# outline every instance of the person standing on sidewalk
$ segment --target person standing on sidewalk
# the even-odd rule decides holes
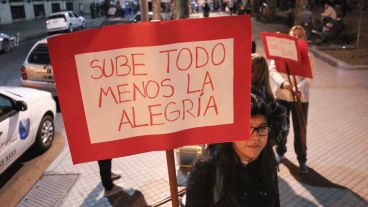
[[[206,17],[204,18],[209,17],[210,9],[209,5],[207,1],[208,0],[206,0],[203,7],[203,17]]]
[[[294,132],[294,149],[296,153],[300,168],[302,173],[308,173],[308,168],[306,163],[307,159],[307,149],[306,140],[307,122],[309,103],[309,89],[311,85],[312,79],[296,76],[296,80],[298,91],[296,91],[296,87],[294,83],[290,83],[288,78],[286,74],[282,74],[277,71],[275,61],[271,60],[269,68],[271,78],[274,82],[277,87],[275,93],[277,101],[287,109],[288,120],[288,128],[290,128],[290,111],[292,115],[293,126]],[[306,40],[305,30],[300,26],[293,26],[288,34],[298,39]],[[286,143],[280,144],[276,147],[276,159],[279,163],[283,159],[286,152]],[[297,109],[297,103],[293,96],[293,92],[300,98],[301,102],[302,114]],[[314,60],[313,55],[309,53],[310,64],[313,72]],[[303,125],[303,120],[301,120],[304,116],[304,128]],[[287,136],[288,132],[284,135]],[[290,80],[293,80],[291,76]]]
[[[111,167],[112,169],[112,159],[108,159],[106,160],[99,160],[98,162],[100,175],[102,184],[105,190],[104,195],[106,197],[108,197],[120,192],[124,190],[121,187],[114,184],[113,185],[113,181],[119,179],[121,176],[122,175],[112,172]]]

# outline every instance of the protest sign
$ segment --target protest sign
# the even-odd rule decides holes
[[[312,78],[312,73],[308,53],[308,47],[307,42],[303,40],[299,40],[289,35],[285,34],[266,32],[261,32],[261,36],[264,44],[266,56],[269,59],[274,59],[276,64],[276,68],[279,72],[288,74],[285,63],[287,63],[290,75],[295,75]]]
[[[250,18],[246,16],[155,22],[112,26],[53,37],[48,40],[49,48],[59,97],[73,162],[77,163],[123,156],[150,151],[171,149],[186,145],[231,141],[248,138],[250,113],[249,106],[251,34]]]

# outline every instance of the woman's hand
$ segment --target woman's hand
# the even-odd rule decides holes
[[[292,91],[294,95],[298,98],[301,98],[301,91],[298,89],[300,88],[292,87]]]
[[[291,91],[292,89],[292,87],[290,83],[286,81],[284,81],[281,85],[281,89],[285,89]]]

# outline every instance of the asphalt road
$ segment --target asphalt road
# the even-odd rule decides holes
[[[55,121],[56,128],[54,142],[50,149],[46,152],[42,154],[35,154],[32,148],[25,153],[0,176],[0,206],[5,203],[5,206],[15,206],[39,179],[47,168],[63,149],[65,145],[65,134],[61,114],[58,114]],[[38,40],[32,40],[21,43],[19,46],[9,53],[0,53],[0,86],[20,86],[20,70],[27,54],[33,45]]]
[[[61,113],[58,113],[55,120],[55,136],[53,144],[49,150],[42,154],[35,154],[31,149],[26,152],[1,175],[0,176],[0,206],[15,206],[26,194],[38,180],[49,166],[58,156],[65,146],[66,139],[64,126]],[[31,49],[35,42],[47,36],[46,34],[36,39],[34,39],[22,42],[19,46],[9,53],[0,53],[0,86],[20,86],[21,68],[26,57],[30,49]],[[97,24],[92,24],[88,27],[97,27]]]

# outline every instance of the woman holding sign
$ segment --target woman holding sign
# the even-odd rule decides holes
[[[277,164],[270,144],[268,141],[268,135],[270,131],[270,125],[272,121],[270,118],[270,108],[258,97],[252,94],[251,101],[251,122],[249,138],[245,140],[229,143],[224,143],[216,145],[218,150],[205,153],[195,163],[188,181],[187,192],[186,207],[192,207],[229,206],[233,207],[242,206],[280,206],[277,175]]]
[[[306,164],[307,158],[306,133],[307,120],[309,104],[309,88],[310,88],[312,79],[298,76],[291,77],[283,73],[279,73],[276,69],[276,64],[273,59],[270,63],[269,69],[271,78],[277,87],[275,93],[277,101],[287,109],[288,121],[289,128],[290,111],[292,115],[294,134],[294,146],[301,172],[306,173],[308,172],[308,168]],[[295,26],[290,29],[289,35],[302,40],[306,40],[306,34],[304,29],[300,26]],[[276,158],[278,162],[281,162],[287,150],[286,143],[287,142],[279,144],[276,148]],[[310,64],[313,70],[313,56],[309,53]],[[286,138],[288,133],[285,134]]]

